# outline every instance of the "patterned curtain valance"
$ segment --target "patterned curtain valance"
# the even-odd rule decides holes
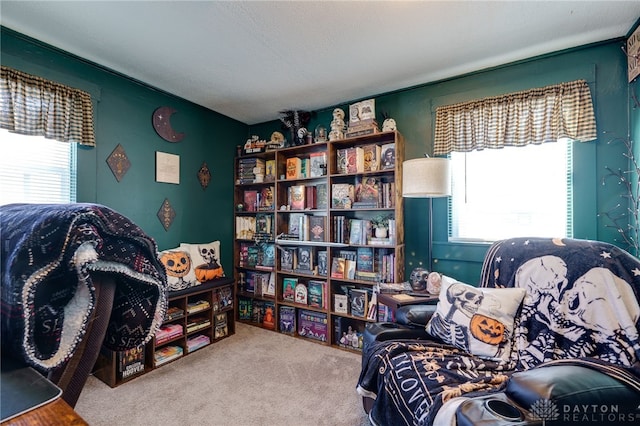
[[[596,126],[590,90],[585,79],[561,84],[451,105],[438,107],[436,113],[434,148],[434,155],[442,155],[454,151],[466,152],[488,148],[501,148],[505,146],[519,146],[549,142],[554,142],[561,138],[567,138],[577,141],[586,142],[596,138]]]
[[[93,121],[93,107],[90,95],[86,92],[2,66],[0,76],[0,128],[22,134],[43,136],[47,138],[65,142],[76,142],[83,145],[95,146],[95,139]]]

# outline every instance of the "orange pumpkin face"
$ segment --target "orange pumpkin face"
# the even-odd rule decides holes
[[[203,264],[196,267],[195,270],[196,279],[200,282],[208,281],[218,277],[222,277],[224,274],[222,267],[213,268],[207,264]]]
[[[505,335],[504,337],[505,329],[504,324],[497,320],[480,314],[474,314],[471,319],[470,326],[471,333],[474,337],[482,342],[493,345],[497,345],[505,340]]]
[[[160,260],[164,265],[168,276],[180,278],[184,277],[189,271],[191,267],[191,260],[189,254],[183,251],[167,251],[162,253]]]

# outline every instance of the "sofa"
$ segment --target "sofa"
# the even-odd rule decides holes
[[[357,387],[373,425],[592,424],[637,424],[640,419],[640,260],[618,247],[602,242],[575,239],[516,238],[494,242],[485,256],[479,285],[472,286],[444,276],[437,304],[406,306],[398,310],[395,323],[372,323],[367,326],[362,357],[362,368]]]

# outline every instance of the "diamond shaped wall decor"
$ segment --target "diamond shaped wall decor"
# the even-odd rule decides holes
[[[157,216],[160,221],[165,229],[167,232],[172,224],[172,223],[176,216],[176,212],[171,205],[168,199],[166,197],[157,213]]]
[[[108,165],[115,177],[119,183],[123,177],[127,172],[130,168],[131,164],[129,160],[123,147],[119,143],[116,147],[107,158],[106,161]]]
[[[209,184],[211,180],[211,173],[206,163],[207,162],[203,162],[197,174],[198,179],[204,191],[206,189]]]

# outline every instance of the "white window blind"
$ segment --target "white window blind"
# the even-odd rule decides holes
[[[561,142],[467,152],[452,152],[452,196],[449,200],[449,236],[451,241],[494,241],[499,239],[522,236],[555,237],[572,237],[572,142]]]
[[[0,130],[0,204],[19,203],[67,203],[76,201],[76,167],[77,143],[61,142],[38,136],[29,136],[12,133],[6,130]]]

